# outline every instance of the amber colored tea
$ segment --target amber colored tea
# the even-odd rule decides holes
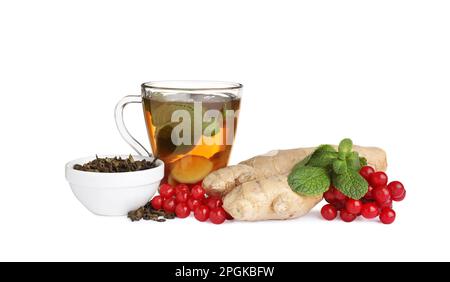
[[[196,183],[202,180],[211,171],[227,166],[237,125],[238,113],[240,105],[240,98],[226,93],[219,95],[211,95],[182,93],[164,96],[153,95],[143,98],[143,104],[146,124],[150,141],[154,154],[164,162],[166,166],[165,177],[170,184],[181,183]]]

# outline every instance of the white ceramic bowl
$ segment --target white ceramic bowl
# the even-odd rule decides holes
[[[164,174],[164,163],[157,159],[158,166],[154,168],[145,170],[131,172],[109,173],[87,172],[73,169],[74,164],[84,164],[96,158],[93,156],[74,160],[66,164],[65,169],[66,178],[69,183],[74,194],[81,203],[91,212],[98,215],[119,216],[126,215],[130,211],[135,209],[147,203],[155,193]],[[139,156],[132,156],[136,160],[146,159],[150,161],[154,158]],[[121,155],[122,158],[128,158],[128,156]],[[98,156],[101,157],[115,157],[113,156]]]

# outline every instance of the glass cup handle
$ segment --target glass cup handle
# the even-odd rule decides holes
[[[148,156],[152,156],[143,145],[134,138],[129,132],[125,125],[123,118],[123,111],[125,107],[129,104],[134,103],[142,103],[142,99],[140,95],[130,95],[122,98],[117,104],[115,108],[115,119],[116,125],[121,136],[138,154],[142,156],[146,155]]]

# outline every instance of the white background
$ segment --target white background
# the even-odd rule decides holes
[[[152,261],[289,260],[450,260],[449,181],[449,160],[450,28],[450,3],[446,1],[182,1],[17,1],[0,2],[0,93],[1,97],[0,226],[0,260],[147,260]],[[232,222],[218,226],[187,219],[164,223],[146,222],[131,223],[125,218],[95,216],[85,209],[74,197],[64,177],[64,164],[72,159],[97,153],[133,153],[118,134],[113,119],[114,104],[124,95],[139,94],[140,82],[161,79],[198,79],[236,81],[245,84],[239,128],[232,157],[233,163],[270,150],[338,142],[343,137],[351,137],[357,144],[381,146],[388,152],[389,175],[404,182],[408,192],[407,200],[395,204],[398,220],[388,227],[375,221],[359,221],[348,224],[341,221],[327,222],[320,218],[318,208],[303,218],[287,221],[248,223]],[[126,119],[131,131],[148,145],[141,109],[136,105],[126,111]]]

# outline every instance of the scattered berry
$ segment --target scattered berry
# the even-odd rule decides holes
[[[392,197],[393,198],[397,198],[401,197],[405,193],[405,189],[402,183],[398,181],[393,181],[389,183],[387,187]]]
[[[175,198],[177,202],[177,203],[186,202],[187,202],[187,201],[189,197],[189,192],[185,190],[176,190]]]
[[[185,184],[179,184],[175,186],[175,192],[182,191],[186,191],[188,194],[190,191],[189,186]]]
[[[371,186],[368,187],[368,192],[365,194],[364,199],[368,200],[372,200],[374,199],[373,194],[373,189],[375,189]]]
[[[173,213],[175,211],[176,203],[175,199],[174,198],[171,198],[164,200],[162,208],[167,212]]]
[[[220,198],[214,197],[210,197],[206,199],[206,204],[212,211],[212,209],[217,208],[222,206],[222,200]]]
[[[178,218],[185,218],[189,216],[191,211],[187,204],[183,202],[179,202],[176,206],[175,211],[175,213]]]
[[[216,207],[218,208],[211,209],[209,216],[210,221],[215,224],[219,224],[223,223],[226,219],[226,214],[225,210],[221,207]]]
[[[345,210],[340,211],[340,215],[341,219],[345,222],[351,222],[355,220],[357,216],[354,214],[350,213],[344,209]]]
[[[346,202],[345,206],[347,211],[350,213],[355,214],[353,215],[358,215],[361,211],[362,206],[362,202],[360,200],[348,199]]]
[[[369,176],[376,171],[370,166],[365,166],[361,168],[359,172],[361,176],[365,178],[367,180],[369,180]]]
[[[388,179],[387,175],[383,172],[382,171],[378,171],[371,174],[370,173],[369,180],[369,185],[375,188],[381,187],[385,187],[387,185]]]
[[[168,199],[174,196],[175,194],[175,189],[169,184],[165,183],[160,186],[160,190],[159,192],[162,197],[166,199]]]
[[[386,207],[391,208],[392,208],[393,204],[392,203],[392,199],[389,199],[385,202],[381,203],[377,203],[379,208],[381,209]]]
[[[334,188],[333,187],[333,192],[336,200],[344,200],[347,198],[342,192],[341,193],[338,189]]]
[[[377,205],[373,202],[371,202],[363,204],[361,211],[361,215],[365,218],[367,219],[371,219],[377,217],[379,214],[379,210]]]
[[[209,207],[205,205],[201,205],[197,207],[194,212],[194,216],[197,220],[202,222],[206,221],[209,217],[210,211]]]
[[[190,210],[195,211],[196,208],[202,204],[202,202],[201,201],[197,199],[190,198],[187,200],[187,204],[190,209]]]
[[[384,208],[381,210],[380,217],[380,221],[384,224],[390,224],[394,222],[396,215],[395,211],[393,209],[389,208]]]
[[[205,195],[205,189],[200,185],[194,185],[191,190],[191,197],[195,199],[203,199]]]
[[[378,203],[384,203],[391,199],[391,197],[389,191],[386,187],[382,187],[380,188],[376,188],[372,191],[374,198],[377,202]]]
[[[345,203],[346,203],[345,199],[343,200],[335,201],[333,204],[333,205],[336,209],[340,211],[341,210],[345,208]]]
[[[400,196],[396,197],[392,197],[393,200],[399,202],[401,201],[405,198],[406,194],[406,189],[403,194]]]
[[[330,189],[326,191],[323,195],[324,199],[329,203],[331,204],[335,202],[336,200],[336,199],[332,190],[333,189]]]
[[[330,221],[330,220],[334,220],[337,216],[337,209],[331,204],[326,204],[328,205],[324,205],[321,210],[321,214],[323,218]]]
[[[163,199],[160,195],[154,197],[153,198],[150,203],[151,203],[151,205],[155,210],[159,210],[162,209]]]

